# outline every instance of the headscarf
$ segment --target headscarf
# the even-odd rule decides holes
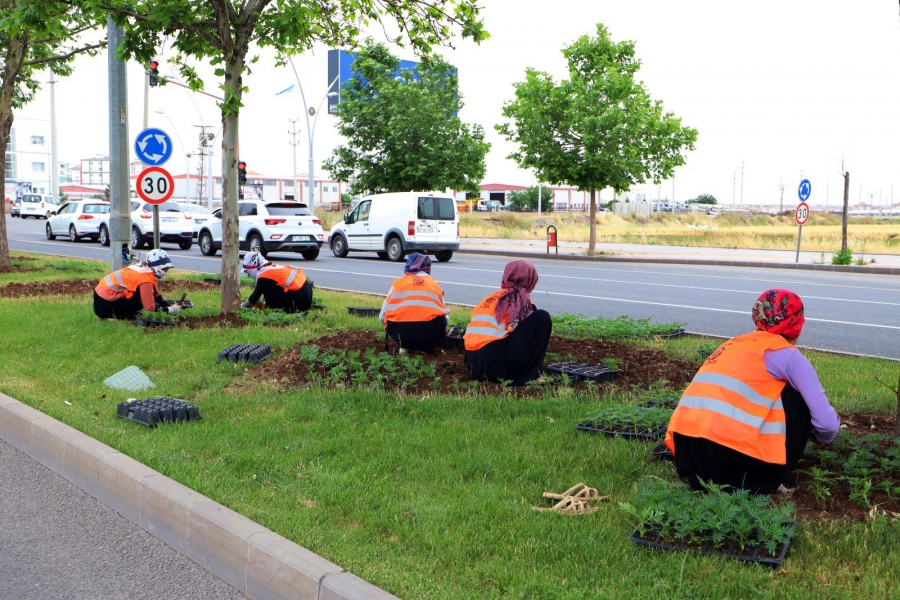
[[[149,252],[146,256],[146,264],[152,271],[157,280],[161,280],[166,274],[169,269],[173,268],[173,265],[167,253],[164,250],[156,249]]]
[[[760,295],[752,310],[752,317],[758,330],[771,332],[782,336],[790,340],[796,340],[799,336],[805,321],[803,303],[798,295],[788,290],[782,289],[770,289]]]
[[[276,266],[261,255],[259,251],[254,250],[247,253],[244,258],[242,265],[242,271],[255,280],[258,278],[259,273],[270,269]]]
[[[404,269],[404,273],[410,275],[414,275],[420,272],[424,272],[430,275],[432,262],[428,256],[418,253],[413,253],[408,256]]]
[[[508,323],[524,321],[533,311],[529,293],[533,291],[538,281],[538,275],[536,269],[530,262],[523,260],[514,260],[506,265],[501,285],[506,291],[500,296],[495,306],[494,317],[499,320],[506,318]]]

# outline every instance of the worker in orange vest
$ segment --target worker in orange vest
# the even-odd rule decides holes
[[[800,459],[812,432],[821,443],[830,443],[839,431],[840,419],[830,404],[811,364],[795,346],[805,320],[802,300],[791,291],[780,289],[764,291],[751,310],[757,331],[733,338],[722,345],[707,359],[683,394],[669,424],[665,443],[674,454],[678,475],[696,490],[702,489],[701,481],[767,494],[775,491],[788,492],[783,484]]]
[[[244,258],[242,271],[256,281],[255,288],[250,297],[241,304],[241,308],[250,308],[257,304],[262,297],[267,308],[281,309],[288,313],[309,311],[312,303],[312,282],[307,280],[303,269],[290,266],[280,266],[268,261],[256,250],[247,253]]]
[[[171,313],[181,310],[181,303],[165,300],[160,293],[157,282],[162,279],[173,266],[166,252],[159,249],[148,252],[145,261],[138,265],[132,265],[116,271],[103,278],[94,289],[94,313],[101,318],[134,319],[141,310],[153,312],[164,311]]]
[[[516,386],[521,386],[540,377],[552,329],[550,314],[531,303],[530,295],[539,280],[535,266],[524,260],[515,260],[506,265],[501,284],[502,289],[484,298],[474,309],[464,337],[466,353],[465,361],[470,377],[475,380],[496,382],[507,381]]]
[[[431,354],[446,336],[446,327],[449,321],[449,311],[443,303],[444,294],[440,286],[431,276],[431,259],[426,255],[414,252],[408,256],[404,270],[404,276],[394,281],[382,306],[379,318],[385,326],[386,334],[400,346],[400,353],[405,354],[411,351],[422,351]]]

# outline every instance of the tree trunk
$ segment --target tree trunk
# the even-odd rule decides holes
[[[11,266],[5,212],[5,182],[6,152],[10,138],[10,134],[14,118],[12,112],[12,99],[16,84],[27,49],[28,43],[27,31],[20,34],[11,36],[5,59],[5,67],[2,74],[2,89],[0,89],[0,193],[2,193],[3,209],[0,213],[0,271],[8,270]]]
[[[239,237],[238,208],[237,161],[236,150],[239,126],[239,109],[229,111],[223,108],[222,163],[222,184],[223,198],[222,221],[222,260],[221,264],[222,286],[221,309],[223,313],[233,312],[239,309],[241,301],[240,290]],[[225,71],[225,83],[231,92],[226,97],[226,105],[239,106],[242,93],[242,74],[244,66],[244,55],[234,56],[227,64]],[[233,103],[229,103],[229,96],[233,97]]]
[[[589,214],[590,226],[588,255],[594,255],[596,248],[596,190],[592,189],[590,195],[590,207]]]
[[[843,207],[842,228],[842,240],[841,253],[845,254],[847,250],[847,234],[848,214],[849,192],[849,170],[843,174],[844,180]]]

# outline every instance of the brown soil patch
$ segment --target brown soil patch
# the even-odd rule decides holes
[[[24,273],[38,270],[36,268],[24,267],[19,267],[13,266],[11,267],[0,268],[0,273],[6,274],[13,273]]]
[[[659,380],[666,380],[671,388],[680,388],[690,381],[697,369],[689,362],[674,358],[658,350],[608,341],[551,339],[548,351],[565,356],[571,353],[586,362],[600,363],[603,358],[616,358],[623,373],[613,382],[618,386],[627,388],[636,384],[646,385]],[[264,376],[290,386],[306,385],[308,378],[307,364],[300,357],[301,346],[317,345],[323,350],[331,348],[350,352],[358,350],[364,353],[369,347],[379,352],[384,351],[384,333],[372,331],[345,331],[324,336],[289,349],[282,356],[267,362],[262,368]],[[441,389],[451,391],[454,378],[463,384],[469,381],[464,363],[464,350],[460,348],[439,348],[433,356],[424,355],[426,362],[434,361],[436,368],[436,377],[440,377]],[[429,384],[434,382],[424,378],[405,389],[410,394],[429,393],[435,391]],[[506,393],[499,384],[483,383],[476,389],[483,394],[501,394]],[[514,388],[514,394],[521,396],[540,396],[546,393],[546,389]],[[316,371],[320,377],[328,377],[324,367],[318,364]],[[388,353],[397,355],[398,347],[392,342]],[[585,383],[570,384],[576,390],[587,388]],[[389,385],[386,389],[398,389]]]
[[[164,280],[157,283],[162,293],[177,291],[208,291],[216,289],[220,289],[221,286],[209,283],[179,280]]]
[[[230,313],[228,314],[221,314],[212,316],[193,318],[186,317],[179,321],[179,325],[191,330],[204,328],[223,327],[231,327],[240,328],[248,326],[249,323],[235,314]]]
[[[37,261],[38,259],[32,257],[20,256],[11,256],[11,260],[14,261]]]
[[[64,281],[18,283],[16,282],[10,283],[0,288],[0,297],[9,298],[13,298],[54,295],[77,295],[90,293],[96,285],[97,281],[75,280],[68,280]]]

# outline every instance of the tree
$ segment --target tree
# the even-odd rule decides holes
[[[236,311],[240,303],[238,247],[239,237],[237,210],[238,191],[236,150],[240,113],[248,88],[243,84],[242,75],[258,57],[250,54],[251,46],[274,49],[281,64],[291,55],[308,49],[317,41],[334,46],[355,45],[362,27],[393,20],[400,31],[396,44],[409,43],[417,53],[426,54],[434,44],[450,45],[454,30],[458,28],[463,36],[480,41],[487,37],[473,0],[219,0],[71,0],[94,10],[107,10],[126,32],[119,56],[148,64],[165,41],[177,54],[175,64],[192,89],[201,89],[204,85],[190,61],[196,60],[216,67],[215,75],[221,78],[220,88],[225,94],[220,105],[223,126],[222,147],[223,198],[222,225],[222,312]]]
[[[353,76],[341,93],[341,101],[337,106],[338,130],[349,142],[339,147],[323,165],[338,181],[354,180],[354,193],[446,189],[478,191],[485,172],[485,157],[490,145],[484,141],[484,131],[480,125],[467,125],[456,116],[463,106],[454,67],[435,55],[410,70],[400,71],[400,62],[384,45],[368,42],[351,65]]]
[[[510,209],[518,211],[526,207],[531,211],[537,212],[539,189],[536,185],[524,190],[510,192],[507,198]],[[553,190],[545,186],[540,186],[541,208],[542,212],[551,212],[553,207]]]
[[[590,191],[590,225],[589,254],[596,250],[596,192],[611,186],[618,194],[648,180],[658,183],[671,176],[675,168],[686,162],[681,152],[693,149],[698,131],[681,125],[681,120],[670,113],[664,113],[661,101],[652,101],[643,84],[633,79],[641,64],[635,58],[634,41],[613,43],[604,25],[598,23],[596,39],[585,35],[563,50],[569,69],[569,78],[556,83],[550,75],[533,69],[526,69],[526,81],[515,84],[515,100],[504,104],[503,116],[513,121],[496,126],[497,130],[520,147],[510,155],[522,168],[535,170],[539,179],[557,185],[565,184]]]
[[[686,204],[700,204],[713,205],[717,204],[717,199],[713,195],[709,194],[700,194],[695,198],[687,201]]]
[[[2,74],[0,81],[0,190],[5,189],[6,153],[14,120],[14,110],[29,102],[41,86],[36,76],[39,71],[49,68],[55,75],[66,76],[72,72],[71,64],[75,56],[82,53],[93,53],[106,43],[101,41],[94,43],[81,43],[81,35],[92,28],[90,19],[83,13],[62,2],[46,1],[37,2],[24,0],[0,0],[0,70]],[[5,218],[0,218],[0,271],[9,269],[11,264]]]

